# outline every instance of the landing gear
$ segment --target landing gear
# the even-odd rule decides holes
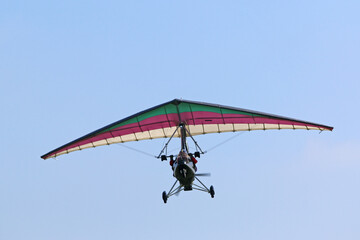
[[[215,193],[214,188],[211,184],[209,192],[211,196],[211,198],[214,198]]]
[[[162,197],[165,204],[167,203],[168,196],[167,195],[165,190],[162,194]]]
[[[195,175],[195,178],[201,185],[195,183],[191,184],[193,185],[185,186],[179,183],[178,187],[175,187],[176,185],[179,181],[177,179],[171,188],[168,193],[165,190],[162,194],[162,198],[165,204],[166,203],[167,203],[168,198],[172,196],[172,195],[176,195],[180,193],[182,191],[187,191],[196,190],[206,192],[210,194],[212,199],[213,198],[214,198],[215,193],[214,188],[212,185],[208,189]]]
[[[179,187],[174,188],[178,182],[178,181],[177,179],[167,194],[165,190],[162,194],[162,198],[165,204],[166,202],[167,204],[167,199],[171,196],[175,194],[177,194],[183,190],[184,190],[184,186],[182,185],[177,186]]]
[[[214,198],[215,193],[214,188],[211,184],[210,188],[207,188],[196,176],[195,179],[203,186],[201,186],[194,184],[193,185],[199,188],[194,188],[194,189],[202,191],[207,192],[211,195],[211,198]]]

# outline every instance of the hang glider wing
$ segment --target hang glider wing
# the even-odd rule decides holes
[[[171,137],[174,133],[174,137],[180,137],[180,131],[175,132],[180,123],[184,123],[192,136],[210,133],[278,129],[294,129],[317,130],[323,131],[326,130],[332,131],[333,127],[318,124],[289,118],[250,110],[206,103],[175,99],[138,113],[126,118],[113,123],[62,146],[42,156],[43,160],[75,151],[104,145],[149,139],[162,138],[166,138]]]

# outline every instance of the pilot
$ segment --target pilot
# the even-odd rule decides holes
[[[188,154],[184,151],[182,151],[184,150],[180,151],[178,155],[176,160],[174,161],[173,159],[170,160],[170,164],[173,169],[173,165],[175,161],[179,161],[177,160],[180,159],[180,158],[185,159],[192,162],[193,163],[193,167],[196,173],[197,170],[197,166],[196,165],[198,161],[197,161],[193,155],[192,153]]]
[[[171,168],[172,166],[172,168],[174,171],[173,166],[173,165],[175,161],[174,162],[173,158],[171,158],[170,163],[169,161]]]
[[[193,155],[194,154],[189,154],[190,156],[190,158],[193,163],[194,169],[196,173],[197,170],[197,166],[196,165],[198,161],[196,159]]]
[[[173,165],[176,161],[177,163],[179,159],[185,159],[183,160],[189,159],[189,157],[186,152],[182,150],[183,151],[180,151],[175,161],[172,159],[170,160],[170,164],[173,168]]]

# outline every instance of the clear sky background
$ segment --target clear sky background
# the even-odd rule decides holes
[[[144,239],[258,239],[277,240],[360,239],[360,127],[359,123],[360,81],[360,4],[356,0],[266,1],[6,1],[0,5],[0,107],[1,111],[0,164],[0,240]],[[198,164],[199,172],[212,172],[212,177],[201,179],[208,185],[215,185],[216,198],[200,192],[184,192],[164,204],[161,198],[162,191],[168,191],[174,180],[168,163],[128,149],[119,144],[81,151],[44,161],[39,156],[57,147],[115,121],[175,98],[181,98],[256,110],[334,126],[334,132],[292,130],[247,132],[202,156]],[[237,133],[200,135],[195,138],[205,151]],[[164,139],[125,144],[156,156],[161,151]],[[178,139],[172,147],[175,153],[180,145]]]

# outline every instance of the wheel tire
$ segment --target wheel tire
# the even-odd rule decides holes
[[[211,198],[214,198],[215,193],[214,188],[211,184],[210,188],[210,192]]]
[[[168,198],[165,190],[162,194],[162,198],[165,204],[167,203],[167,200]]]

